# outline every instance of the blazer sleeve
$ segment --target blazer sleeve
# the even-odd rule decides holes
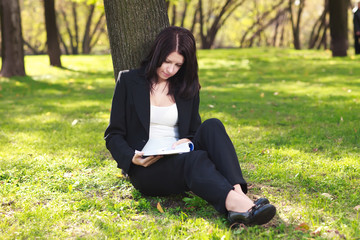
[[[360,31],[360,10],[358,9],[354,14],[353,18],[354,28],[354,32]]]
[[[106,146],[117,163],[117,166],[123,170],[128,173],[131,165],[134,154],[134,150],[130,147],[126,140],[127,131],[126,124],[126,100],[127,96],[126,91],[126,82],[122,74],[117,80],[114,92],[110,117],[110,121],[104,135],[104,138],[106,142]]]
[[[189,131],[188,136],[185,138],[189,138],[191,141],[193,137],[194,137],[197,130],[201,124],[201,118],[199,112],[199,104],[200,102],[199,91],[195,96],[193,100],[193,103],[191,117]]]

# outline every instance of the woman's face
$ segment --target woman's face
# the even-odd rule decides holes
[[[175,75],[181,67],[184,62],[184,57],[180,54],[176,52],[171,52],[173,53],[170,53],[162,64],[157,70],[158,81],[161,82],[161,81],[165,81],[169,78]]]

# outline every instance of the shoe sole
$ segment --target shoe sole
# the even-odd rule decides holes
[[[268,222],[274,217],[276,213],[276,209],[275,206],[271,205],[272,204],[268,204],[261,207],[263,208],[261,212],[262,213],[257,214],[256,219],[252,219],[254,220],[250,222],[249,225],[260,225],[264,224]]]

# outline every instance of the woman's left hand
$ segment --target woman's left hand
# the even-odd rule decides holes
[[[188,139],[186,138],[182,138],[184,139],[181,139],[176,142],[172,145],[172,148],[174,148],[178,145],[183,144],[181,143],[192,142]]]

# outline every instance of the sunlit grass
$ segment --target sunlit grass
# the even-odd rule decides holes
[[[354,208],[360,205],[360,123],[358,115],[360,108],[360,77],[359,57],[332,58],[330,52],[320,51],[298,51],[282,49],[228,49],[224,50],[199,51],[200,76],[202,85],[200,113],[203,119],[215,117],[223,121],[234,143],[245,177],[251,186],[250,197],[265,196],[277,206],[278,213],[275,219],[265,226],[230,229],[224,217],[219,215],[213,208],[195,196],[174,196],[170,198],[151,198],[140,195],[122,175],[105,147],[103,133],[108,123],[114,82],[110,56],[62,56],[63,69],[49,67],[47,56],[27,56],[25,60],[28,77],[0,78],[0,239],[178,239],[264,239],[339,238],[355,239],[360,236],[359,211]],[[165,212],[160,213],[156,203],[160,203]]]

